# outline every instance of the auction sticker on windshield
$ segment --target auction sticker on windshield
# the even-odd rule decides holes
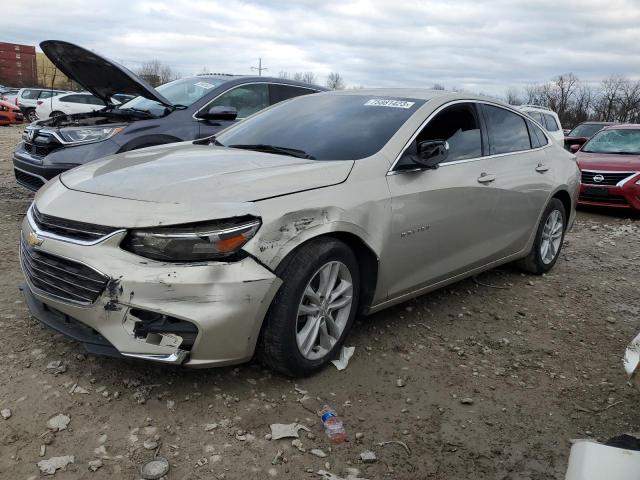
[[[402,108],[407,109],[412,107],[416,102],[402,101],[398,100],[376,99],[370,99],[363,105],[368,106],[377,106],[397,108]]]
[[[202,82],[202,81],[194,84],[194,85],[205,89],[209,89],[214,87],[215,85],[206,82]]]

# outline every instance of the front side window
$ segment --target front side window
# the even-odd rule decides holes
[[[219,97],[208,105],[208,109],[214,106],[221,106],[232,107],[236,109],[238,113],[238,118],[245,118],[269,106],[269,90],[267,84],[248,84],[233,88]]]
[[[37,99],[38,97],[38,91],[30,90],[24,90],[21,95],[21,98],[26,99]]]
[[[640,154],[640,129],[621,129],[617,130],[604,130],[599,132],[593,137],[583,146],[582,151],[590,153],[599,153],[622,154],[636,155]]]
[[[490,154],[493,155],[521,151],[530,149],[531,145],[527,128],[524,118],[515,113],[500,107],[489,105],[483,105],[484,114],[487,125],[489,138]]]
[[[560,130],[557,122],[554,116],[549,114],[543,114],[544,119],[545,121],[544,125],[546,126],[547,130],[551,132]]]
[[[464,103],[451,106],[438,113],[421,131],[407,152],[411,155],[411,150],[417,153],[417,145],[424,141],[435,140],[446,140],[449,145],[449,152],[445,163],[459,160],[482,157],[482,136],[475,106],[470,103]]]
[[[320,94],[301,96],[273,107],[231,127],[215,138],[223,146],[244,145],[269,145],[300,150],[305,152],[316,160],[357,160],[373,155],[381,149],[407,120],[424,104],[424,100],[409,98],[374,97],[367,95],[343,95]]]

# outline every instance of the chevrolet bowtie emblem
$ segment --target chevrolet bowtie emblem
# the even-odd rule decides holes
[[[40,246],[43,242],[44,241],[42,238],[38,237],[36,233],[34,232],[30,232],[28,236],[27,242],[31,247]]]

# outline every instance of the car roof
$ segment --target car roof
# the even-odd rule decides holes
[[[595,121],[584,121],[586,122],[582,122],[578,125],[590,124],[605,125],[613,125],[616,123],[614,122]]]
[[[327,91],[327,88],[317,85],[283,78],[249,75],[216,74],[201,74],[182,78],[201,78],[205,79],[208,78],[221,80],[225,80],[229,82],[240,83],[260,82],[273,83],[309,88],[320,91]]]
[[[390,97],[412,99],[416,99],[428,101],[438,98],[444,101],[466,100],[473,101],[483,101],[500,105],[506,108],[517,111],[515,107],[504,102],[504,101],[491,97],[463,92],[415,88],[367,88],[363,89],[335,90],[321,93],[320,95],[338,95],[361,96]]]
[[[616,130],[620,129],[623,130],[640,129],[640,124],[612,124],[607,126],[602,130]]]

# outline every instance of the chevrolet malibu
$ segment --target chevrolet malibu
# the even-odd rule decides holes
[[[572,224],[580,178],[574,156],[555,143],[535,120],[494,99],[439,91],[377,89],[321,93],[281,102],[208,139],[154,147],[110,156],[64,173],[42,188],[28,211],[21,233],[21,263],[26,279],[22,289],[33,317],[85,345],[89,352],[197,367],[241,363],[256,355],[269,366],[292,377],[314,373],[338,354],[356,314],[369,314],[504,263],[517,261],[523,269],[537,275],[551,270],[558,258],[566,229]]]

